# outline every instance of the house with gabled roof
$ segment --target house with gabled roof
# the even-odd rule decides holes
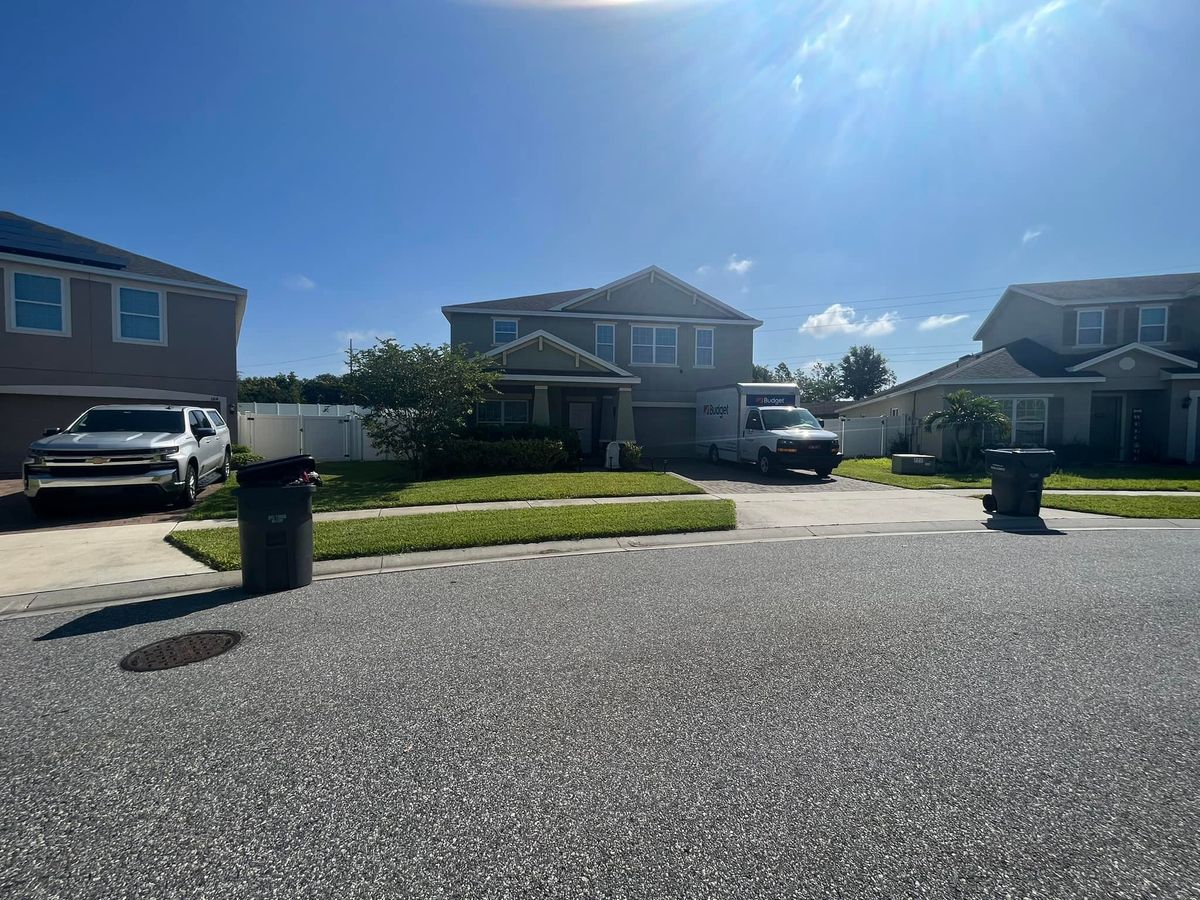
[[[89,407],[106,403],[176,403],[210,407],[227,419],[232,430],[236,431],[237,345],[248,296],[244,288],[8,212],[0,212],[0,294],[5,312],[0,333],[0,472],[18,472],[28,446],[49,426],[65,427]]]
[[[974,335],[983,350],[842,408],[844,417],[904,415],[914,422],[940,407],[945,394],[962,387],[994,398],[1002,404],[1013,425],[1005,442],[1015,446],[1061,447],[1086,444],[1094,457],[1119,461],[1176,460],[1197,463],[1200,398],[1200,272],[1180,274],[1010,285]],[[942,455],[941,436],[917,430],[914,437],[922,451]]]
[[[652,456],[691,456],[694,452],[696,391],[752,378],[753,330],[763,323],[658,267],[651,266],[602,286],[451,305],[441,308],[450,325],[450,342],[496,359],[503,370],[497,393],[486,400],[477,412],[478,423],[504,427],[530,423],[567,427],[578,430],[585,454],[598,454],[609,440],[636,441]]]

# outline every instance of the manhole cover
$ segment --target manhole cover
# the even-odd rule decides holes
[[[242,635],[238,632],[226,630],[201,631],[157,641],[131,652],[121,660],[120,667],[125,670],[135,672],[158,671],[185,665],[217,656],[231,649],[241,641]]]

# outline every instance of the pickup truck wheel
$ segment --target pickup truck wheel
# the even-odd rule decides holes
[[[224,460],[217,479],[220,482],[225,482],[229,479],[231,472],[231,450],[227,448],[224,455]]]
[[[827,478],[831,476],[832,470],[831,468],[819,468],[815,470],[816,475],[821,478]]]
[[[195,463],[191,461],[188,465],[183,486],[177,502],[180,507],[189,507],[195,504],[198,492],[198,471]]]
[[[708,449],[708,459],[711,464],[716,465],[720,464],[721,460],[717,446],[714,444]]]
[[[772,471],[772,463],[770,453],[766,449],[762,449],[758,455],[757,466],[758,471],[761,475],[766,476],[770,475]]]
[[[29,497],[28,502],[31,510],[34,516],[40,518],[49,515],[51,511],[51,507],[49,501],[42,497]]]

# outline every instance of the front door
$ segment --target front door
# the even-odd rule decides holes
[[[1092,399],[1090,433],[1090,445],[1098,456],[1105,459],[1119,459],[1121,452],[1123,398],[1119,395],[1093,395]]]
[[[568,406],[568,426],[580,435],[581,450],[584,455],[590,455],[592,451],[592,416],[593,408],[591,403],[570,402]]]

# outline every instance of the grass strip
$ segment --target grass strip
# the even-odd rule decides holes
[[[1069,468],[1057,471],[1046,479],[1045,487],[1050,489],[1095,491],[1102,490],[1149,490],[1200,491],[1200,475],[1194,467],[1131,465]],[[891,460],[886,458],[844,460],[836,469],[836,475],[911,489],[933,489],[989,487],[991,482],[989,475],[978,472],[957,473],[945,472],[932,475],[900,475],[891,473]]]
[[[318,467],[324,483],[314,495],[314,512],[480,502],[694,494],[702,493],[702,489],[671,474],[648,472],[561,472],[499,475],[419,481],[410,481],[405,466],[385,462],[373,463],[322,463]],[[206,497],[188,513],[190,520],[236,518],[236,501],[231,492],[237,483],[235,477],[218,491]]]
[[[323,560],[485,546],[608,537],[727,530],[736,527],[735,507],[731,500],[672,501],[505,510],[453,512],[314,523],[314,559]],[[175,532],[166,541],[215,570],[232,570],[241,567],[238,530],[230,527]]]
[[[1044,495],[1042,499],[1043,508],[1063,509],[1081,512],[1135,518],[1200,519],[1200,498],[1145,495],[1114,496],[1108,495]]]

